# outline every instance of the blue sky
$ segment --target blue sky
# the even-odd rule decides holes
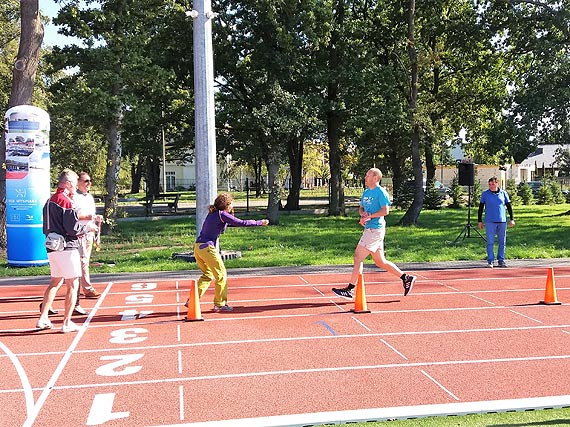
[[[44,26],[44,46],[53,46],[55,45],[62,46],[66,44],[70,44],[73,40],[73,38],[70,38],[57,34],[57,27],[50,22]],[[42,13],[43,14],[51,18],[55,17],[60,7],[54,0],[39,0],[39,6]]]

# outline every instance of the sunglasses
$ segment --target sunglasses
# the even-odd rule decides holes
[[[81,180],[86,183],[90,183],[91,181],[91,179],[83,179],[85,180]]]

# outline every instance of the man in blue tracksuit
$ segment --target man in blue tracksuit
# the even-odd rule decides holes
[[[497,259],[499,267],[506,267],[505,256],[507,221],[506,212],[508,211],[510,220],[508,224],[512,228],[515,224],[512,207],[509,196],[507,192],[499,188],[498,178],[494,176],[488,180],[489,189],[483,192],[480,201],[478,212],[478,225],[480,229],[486,228],[486,245],[488,266],[492,268],[494,260],[494,240],[497,235],[498,247]],[[483,210],[485,210],[485,225],[483,225],[482,218]]]

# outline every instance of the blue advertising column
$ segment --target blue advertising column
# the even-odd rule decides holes
[[[39,108],[27,105],[21,105],[9,109],[5,115],[6,167],[6,217],[7,239],[7,262],[9,266],[28,267],[48,264],[47,254],[44,245],[45,237],[43,233],[42,218],[42,209],[45,203],[50,196],[50,157],[49,140],[50,120],[47,112]]]

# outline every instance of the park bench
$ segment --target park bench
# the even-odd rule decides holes
[[[145,207],[145,212],[147,216],[154,214],[156,208],[166,208],[168,212],[177,213],[178,211],[178,206],[181,194],[167,193],[161,193],[156,196],[154,195],[149,195],[143,199],[143,203]]]

